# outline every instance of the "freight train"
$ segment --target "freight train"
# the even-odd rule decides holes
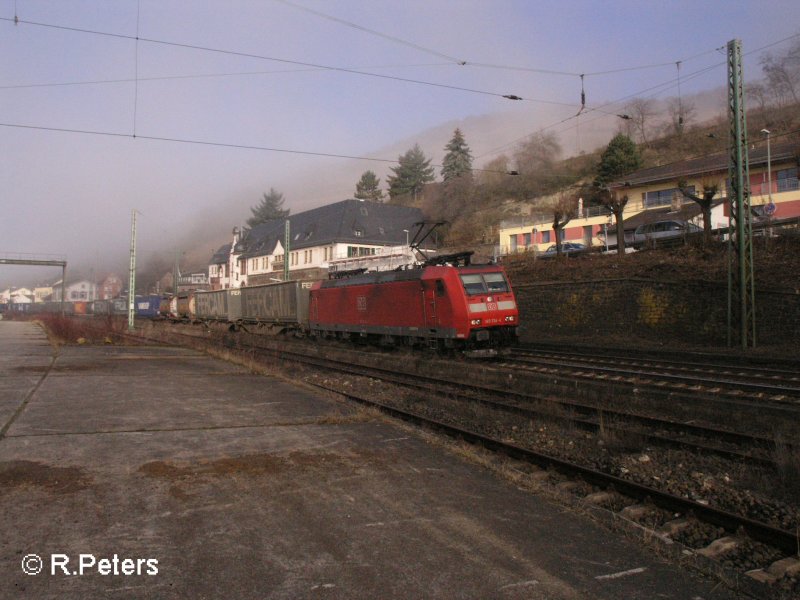
[[[495,265],[470,265],[469,252],[460,255],[439,256],[419,266],[401,268],[390,271],[335,273],[331,279],[320,281],[292,281],[212,291],[195,291],[168,297],[153,295],[136,297],[134,309],[138,318],[161,318],[175,322],[198,323],[220,323],[234,330],[242,328],[279,333],[291,332],[317,338],[334,338],[390,346],[419,346],[476,353],[514,344],[517,340],[519,312],[511,285],[502,267]],[[110,315],[127,313],[126,300],[65,303],[67,315]],[[60,303],[30,305],[30,312],[61,312]]]
[[[281,332],[293,331],[314,337],[346,339],[385,345],[424,346],[433,348],[469,351],[510,345],[517,340],[519,313],[512,288],[502,267],[495,265],[475,265],[453,266],[445,262],[452,257],[437,257],[435,263],[409,269],[357,274],[317,282],[293,281],[214,291],[200,291],[180,295],[161,305],[164,316],[174,320],[227,323],[232,328],[258,326]]]

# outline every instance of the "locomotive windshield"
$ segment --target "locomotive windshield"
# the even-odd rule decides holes
[[[467,295],[475,295],[489,293],[500,293],[509,291],[508,284],[503,274],[498,272],[493,273],[473,274],[463,274],[460,276]]]

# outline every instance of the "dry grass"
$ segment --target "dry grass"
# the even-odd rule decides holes
[[[80,317],[74,317],[51,314],[46,314],[38,317],[36,321],[44,327],[52,343],[58,344],[93,343],[111,343],[118,338],[124,328],[124,324],[122,320],[112,317],[102,318]]]

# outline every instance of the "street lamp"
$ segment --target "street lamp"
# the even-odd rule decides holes
[[[767,129],[762,129],[760,132],[766,136],[767,144],[767,160],[768,176],[769,204],[772,205],[773,203],[772,195],[771,174],[771,158],[770,135],[771,132]]]
[[[409,246],[409,230],[405,229],[403,231],[406,235],[406,246]]]

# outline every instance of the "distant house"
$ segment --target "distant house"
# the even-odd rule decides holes
[[[10,294],[10,298],[9,302],[12,304],[29,304],[33,302],[34,298],[32,290],[22,287],[24,288],[16,288],[12,290]]]
[[[678,182],[682,180],[698,195],[702,195],[703,184],[716,184],[719,190],[716,197],[721,209],[712,214],[712,228],[728,226],[729,205],[728,192],[728,153],[719,153],[703,157],[638,171],[613,184],[612,189],[628,195],[629,202],[645,211],[654,211],[672,205],[675,198],[680,198]],[[769,169],[767,147],[752,148],[749,153],[749,182],[751,207],[756,216],[762,216],[771,196],[774,207],[772,218],[776,220],[800,216],[800,188],[798,184],[798,162],[800,155],[800,144],[796,143],[772,144]],[[681,198],[682,203],[694,205],[692,201]],[[771,195],[768,181],[771,175]],[[698,225],[703,225],[700,218]]]
[[[98,292],[98,299],[103,300],[118,298],[123,288],[123,282],[120,276],[112,272],[111,274],[107,275],[99,285]]]
[[[52,297],[53,291],[53,286],[39,286],[34,288],[33,293],[35,303],[40,303],[50,301]]]
[[[611,185],[612,190],[621,195],[627,195],[629,199],[624,212],[624,227],[627,237],[639,225],[660,220],[686,220],[702,226],[702,218],[698,205],[683,196],[678,188],[678,182],[683,181],[697,196],[702,195],[703,184],[716,184],[719,188],[711,216],[713,228],[728,226],[728,154],[725,152],[636,171]],[[794,218],[800,216],[800,190],[798,186],[798,160],[800,145],[796,143],[772,144],[770,164],[774,210],[772,219]],[[543,250],[555,242],[551,228],[552,214],[544,213],[505,222],[500,227],[500,253],[507,254],[536,249]],[[562,233],[562,240],[599,245],[604,241],[603,231],[608,230],[615,236],[615,224],[609,210],[599,206],[591,206],[579,210],[579,215],[568,223]],[[749,153],[751,206],[756,216],[763,216],[769,199],[767,147],[752,148]]]
[[[66,284],[65,289],[65,296],[64,300],[69,302],[84,301],[90,302],[98,299],[98,285],[88,280],[80,280],[72,282]],[[58,302],[62,301],[61,294],[61,286],[59,281],[58,284],[54,284],[53,289],[53,301]]]
[[[230,243],[223,245],[214,253],[209,264],[209,285],[212,290],[223,289],[234,287],[230,285],[230,277],[231,251],[233,246],[238,240],[238,229],[234,229],[234,244]]]
[[[208,274],[204,271],[198,271],[185,274],[179,274],[178,281],[178,291],[180,292],[194,290],[202,290],[209,289],[209,281]]]
[[[409,239],[417,230],[416,224],[424,220],[420,209],[351,199],[292,215],[288,218],[264,223],[244,232],[234,229],[232,243],[221,247],[213,256],[209,265],[209,279],[212,290],[261,284],[282,280],[285,261],[289,262],[290,279],[326,279],[330,262],[340,259],[373,256],[397,246],[407,247]],[[285,246],[286,230],[284,223],[289,220],[289,236],[288,253]]]
[[[552,227],[553,215],[551,211],[534,209],[530,215],[505,220],[500,223],[499,232],[499,255],[512,254],[522,252],[547,250],[556,241]],[[602,206],[584,206],[581,200],[578,207],[578,213],[560,232],[561,241],[578,242],[589,246],[603,244],[603,236],[612,223],[610,210]]]

